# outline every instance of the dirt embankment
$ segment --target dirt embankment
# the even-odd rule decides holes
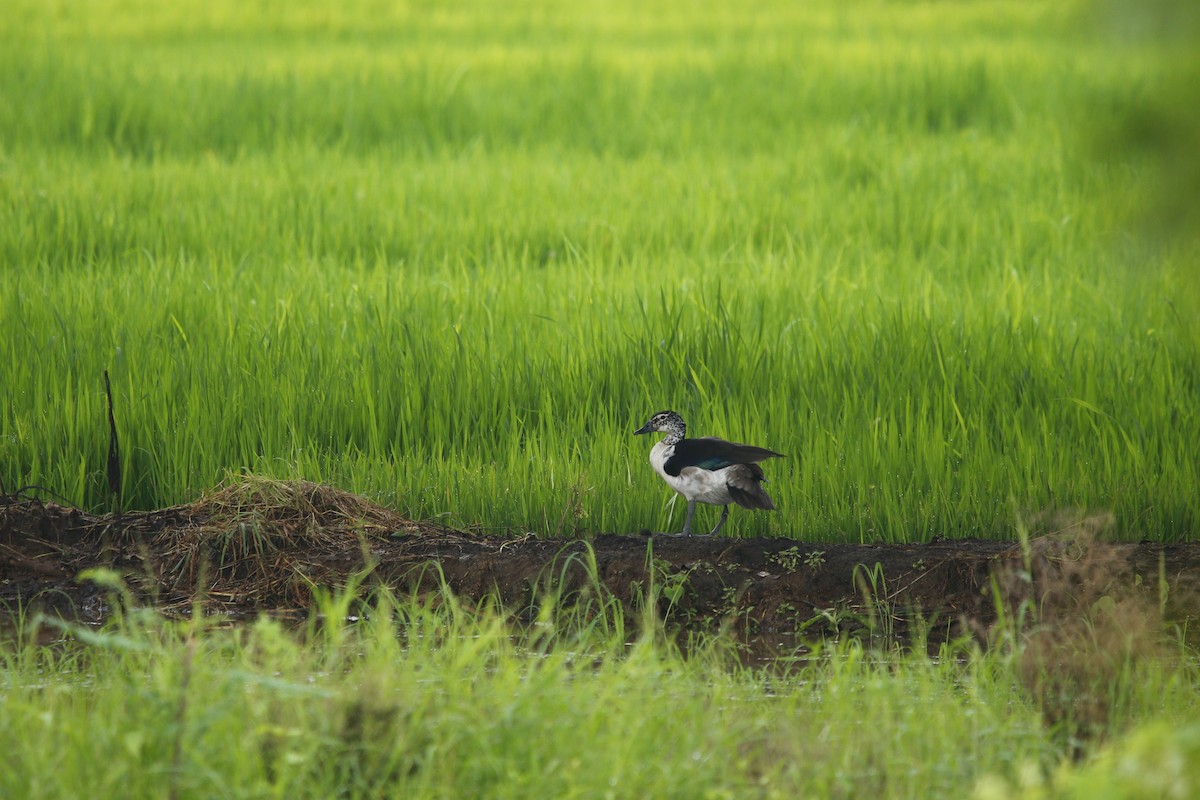
[[[229,485],[195,503],[157,511],[98,516],[24,496],[0,496],[0,604],[96,620],[106,613],[106,591],[76,578],[82,570],[103,565],[120,571],[139,598],[170,613],[189,609],[198,596],[214,609],[238,613],[305,610],[315,587],[337,587],[367,567],[371,578],[403,593],[437,591],[443,581],[460,598],[480,600],[493,596],[520,616],[551,591],[568,601],[577,596],[612,597],[634,613],[650,601],[669,625],[704,631],[723,626],[752,635],[863,635],[905,638],[918,621],[933,643],[964,634],[985,637],[997,618],[997,604],[1013,610],[1054,602],[1092,605],[1104,598],[1139,598],[1177,620],[1196,616],[1200,603],[1200,544],[1102,543],[1094,537],[1067,534],[1037,538],[1025,549],[1011,542],[960,540],[904,545],[821,544],[784,539],[683,538],[658,534],[602,535],[586,540],[484,537],[405,519],[362,498],[317,484],[253,479]]]

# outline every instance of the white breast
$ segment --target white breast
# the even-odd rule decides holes
[[[725,505],[732,502],[726,481],[725,473],[728,468],[712,471],[696,467],[683,468],[678,476],[671,476],[664,471],[664,465],[674,451],[674,445],[667,445],[660,441],[653,446],[650,453],[650,463],[667,484],[686,499],[716,505]]]

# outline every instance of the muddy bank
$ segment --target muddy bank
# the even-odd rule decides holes
[[[517,615],[528,613],[548,590],[565,597],[613,597],[632,613],[651,601],[670,625],[699,631],[724,627],[754,636],[877,636],[907,638],[918,621],[934,643],[960,635],[986,637],[997,616],[996,590],[1007,608],[1053,603],[1082,608],[1101,598],[1141,599],[1180,621],[1196,616],[1200,602],[1200,544],[1104,543],[1092,537],[1067,534],[1036,539],[1026,551],[1013,542],[954,540],[905,545],[820,544],[784,539],[683,538],[659,534],[601,535],[585,540],[486,537],[407,520],[360,497],[317,484],[253,479],[226,486],[195,503],[156,511],[100,516],[23,496],[0,496],[0,604],[97,621],[106,614],[106,592],[76,576],[98,565],[120,571],[139,598],[170,613],[185,613],[199,596],[212,610],[238,614],[305,611],[315,587],[338,587],[359,570],[402,593],[437,591],[441,581],[465,600],[496,597]]]

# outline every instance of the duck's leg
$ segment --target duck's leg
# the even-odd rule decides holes
[[[727,504],[723,506],[723,510],[720,519],[710,534],[714,536],[717,535],[725,523],[729,515],[729,505]]]
[[[680,535],[686,536],[691,534],[691,526],[695,510],[696,501],[694,500],[689,501],[683,530]]]

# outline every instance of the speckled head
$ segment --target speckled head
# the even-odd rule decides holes
[[[662,432],[668,434],[663,441],[668,444],[673,444],[685,438],[686,432],[686,425],[682,417],[673,411],[662,411],[653,415],[642,428],[635,431],[635,435],[639,435],[654,432]]]

